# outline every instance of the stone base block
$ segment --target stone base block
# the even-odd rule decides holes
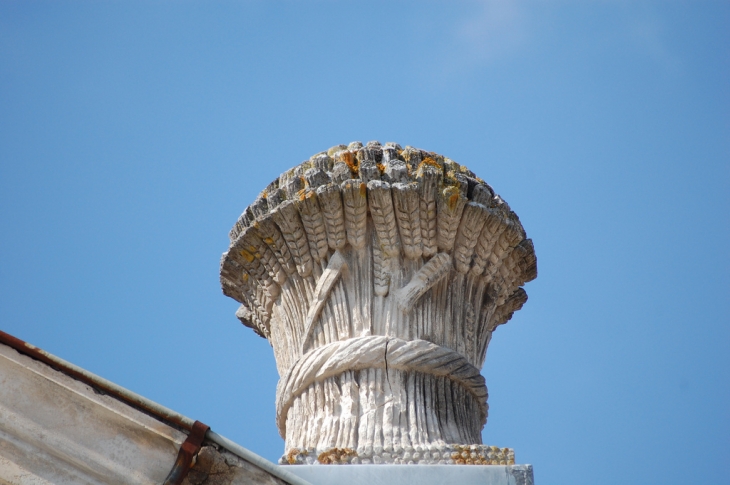
[[[297,465],[295,466],[286,466],[286,470],[314,484],[323,485],[440,485],[448,484],[471,485],[534,485],[532,465],[386,465]]]
[[[293,449],[279,459],[279,464],[297,465],[302,464],[310,465],[323,464],[343,465],[348,464],[366,464],[443,465],[515,465],[514,449],[484,445],[433,444],[393,449],[387,452],[380,448],[366,449],[359,453],[355,450],[347,448],[309,449]]]

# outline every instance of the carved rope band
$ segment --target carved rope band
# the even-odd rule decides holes
[[[486,423],[488,393],[484,378],[476,367],[469,363],[464,356],[454,351],[420,339],[408,341],[393,337],[381,336],[366,336],[331,343],[317,348],[300,357],[286,374],[280,379],[277,391],[277,425],[282,437],[286,437],[286,416],[295,399],[310,385],[349,370],[359,370],[371,368],[385,368],[418,372],[435,376],[447,377],[465,387],[476,399],[480,407],[482,424]]]

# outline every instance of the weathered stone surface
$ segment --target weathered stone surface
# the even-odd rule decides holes
[[[221,450],[211,445],[202,447],[198,454],[194,465],[183,482],[183,485],[242,485],[246,484],[269,485],[287,485],[284,481],[271,475],[263,470],[231,453],[225,450]]]
[[[492,448],[480,444],[488,407],[486,386],[479,373],[493,332],[527,301],[523,285],[538,276],[534,248],[516,215],[494,190],[467,168],[443,156],[415,148],[372,142],[338,145],[285,172],[247,208],[231,232],[231,245],[220,263],[223,292],[243,304],[236,316],[271,342],[281,377],[277,394],[277,425],[287,444],[283,462],[370,463],[455,463],[450,446],[475,446],[470,463],[483,463]]]

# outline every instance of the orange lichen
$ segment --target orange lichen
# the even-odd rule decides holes
[[[457,206],[461,196],[459,189],[459,187],[455,185],[452,185],[445,188],[443,192],[444,197],[446,200],[448,208],[453,211]]]
[[[357,174],[358,170],[358,163],[353,153],[349,150],[345,150],[340,152],[340,156],[343,162],[348,166],[352,173]]]
[[[248,251],[242,248],[239,252],[241,256],[245,259],[250,263],[255,259],[255,256]]]
[[[457,192],[449,197],[449,202],[448,200],[449,208],[453,210],[456,206],[459,200],[460,196],[461,195]]]
[[[349,461],[347,458],[357,457],[357,453],[355,450],[348,448],[333,448],[319,454],[317,458],[318,462],[322,464],[333,464],[345,462]],[[344,457],[346,460],[343,460]]]
[[[421,161],[416,170],[416,175],[420,177],[424,172],[425,169],[429,167],[434,167],[440,172],[442,171],[442,167],[435,159],[428,157]],[[410,172],[410,166],[409,169]]]
[[[360,194],[363,198],[364,197],[367,195],[367,187],[365,183],[363,183],[365,182],[361,183],[359,187]]]
[[[429,157],[423,159],[419,165],[419,169],[424,165],[428,165],[433,166],[440,169],[441,165],[433,158]]]
[[[337,145],[332,147],[327,150],[327,155],[331,157],[335,155],[337,153],[348,148],[347,147],[346,145]]]
[[[287,454],[286,457],[286,461],[291,465],[296,464],[297,462],[296,456],[300,454],[300,450],[296,448],[292,448]],[[303,453],[306,454],[306,451]]]

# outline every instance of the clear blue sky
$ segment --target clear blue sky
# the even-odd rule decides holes
[[[730,3],[726,2],[307,2],[3,2],[0,12],[0,328],[195,419],[273,461],[284,448],[274,423],[275,367],[270,345],[235,320],[236,303],[220,294],[217,269],[231,225],[259,191],[280,172],[333,145],[358,140],[394,141],[444,154],[474,170],[511,204],[535,243],[540,277],[526,286],[530,301],[494,335],[484,370],[490,392],[490,419],[484,431],[485,443],[516,448],[517,462],[534,464],[537,484],[642,484],[727,483],[730,432]]]

